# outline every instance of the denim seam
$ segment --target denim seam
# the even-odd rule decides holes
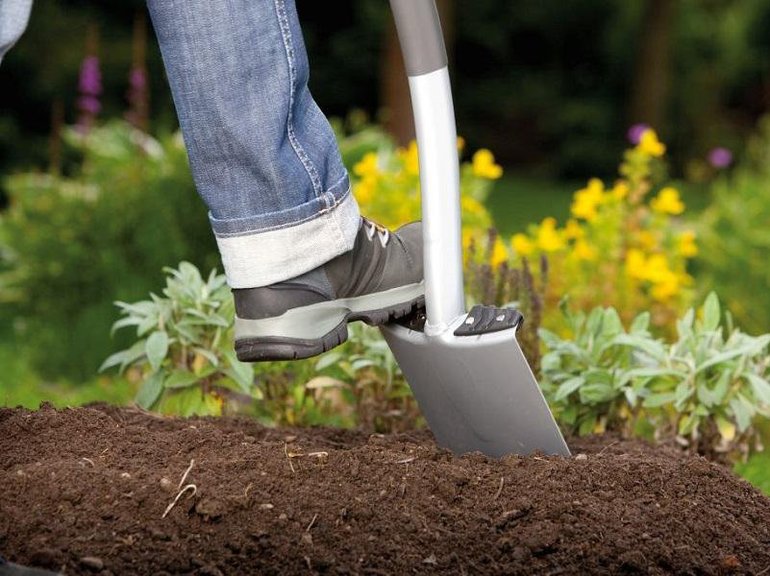
[[[348,188],[344,194],[337,198],[330,192],[324,194],[325,207],[311,216],[285,224],[267,227],[254,231],[219,233],[215,232],[215,235],[220,238],[226,238],[244,236],[288,228],[320,217],[334,210],[340,204],[351,196],[351,188]],[[342,236],[341,228],[340,232]]]
[[[303,165],[311,181],[316,197],[322,197],[324,193],[320,177],[310,159],[296,136],[293,126],[293,108],[295,100],[296,79],[295,56],[293,45],[293,40],[286,10],[284,0],[274,0],[288,62],[290,81],[290,94],[287,123],[287,134],[292,147]]]

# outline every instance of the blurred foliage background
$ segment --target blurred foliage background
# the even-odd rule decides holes
[[[754,336],[770,332],[770,121],[762,119],[770,110],[770,1],[766,0],[438,0],[449,52],[462,160],[467,286],[472,301],[517,302],[529,320],[519,340],[536,371],[547,348],[537,336],[541,324],[569,343],[576,337],[558,310],[562,298],[586,314],[596,307],[609,305],[623,322],[651,310],[651,338],[671,338],[682,315],[714,289],[726,311],[725,333],[736,325]],[[163,269],[187,260],[206,276],[219,262],[202,203],[197,201],[160,56],[143,1],[36,0],[28,30],[0,66],[0,403],[33,407],[46,398],[60,405],[102,400],[127,404],[150,382],[156,398],[161,392],[161,380],[148,380],[147,358],[140,355],[122,375],[98,373],[107,356],[136,345],[130,330],[109,331],[119,315],[113,301],[136,302],[163,288]],[[296,0],[311,62],[311,91],[334,123],[359,202],[370,214],[389,224],[419,216],[418,183],[409,96],[392,20],[386,0],[339,0],[333,4]],[[356,329],[350,343],[318,361],[264,365],[254,368],[254,391],[244,384],[232,401],[207,403],[221,411],[234,406],[270,423],[357,425],[385,431],[405,429],[419,421],[419,411],[378,334]],[[196,378],[214,378],[203,357],[190,356],[191,377],[177,376],[161,404],[186,393],[184,414],[196,411]],[[642,404],[627,406],[616,389],[611,404],[590,405],[598,432],[621,414],[645,415]],[[736,432],[724,406],[697,408],[719,414],[711,432],[714,446]],[[770,490],[767,456],[755,456],[740,470]],[[188,369],[169,351],[168,367],[157,356],[151,373]],[[585,389],[572,389],[574,377],[558,401],[585,402]],[[614,371],[614,356],[584,370]],[[769,372],[766,350],[756,366],[759,379]],[[638,139],[646,126],[656,131],[643,144]],[[768,438],[768,423],[752,422]]]

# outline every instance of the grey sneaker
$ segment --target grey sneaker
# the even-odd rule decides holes
[[[424,305],[424,294],[421,222],[410,223],[393,232],[363,218],[352,250],[301,276],[265,287],[233,290],[236,311],[235,328],[235,349],[239,360],[251,362],[307,358],[321,353],[347,341],[347,322],[361,320],[370,325],[380,325],[399,318]]]

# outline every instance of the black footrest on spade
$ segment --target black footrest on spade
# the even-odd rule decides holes
[[[500,331],[511,328],[517,328],[524,320],[523,315],[517,310],[510,308],[498,308],[493,306],[475,305],[467,315],[465,320],[454,332],[454,336],[473,336]]]

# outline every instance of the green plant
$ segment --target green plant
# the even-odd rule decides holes
[[[548,351],[543,358],[544,389],[559,419],[572,430],[582,434],[614,429],[627,433],[653,431],[658,435],[673,435],[690,450],[713,457],[746,455],[753,449],[762,450],[756,425],[760,418],[770,416],[770,357],[768,353],[770,335],[750,336],[733,327],[729,314],[723,327],[718,298],[712,293],[706,300],[699,319],[692,308],[677,323],[677,337],[671,344],[652,337],[648,331],[649,313],[639,314],[626,332],[615,309],[596,308],[589,314],[570,312],[564,305],[563,310],[572,333],[571,338],[562,338],[546,330],[540,332]]]
[[[492,305],[513,307],[520,311],[524,317],[524,321],[517,333],[516,338],[534,373],[540,374],[540,339],[538,335],[543,315],[543,304],[548,278],[548,261],[544,255],[539,259],[538,280],[533,276],[528,260],[524,257],[518,266],[511,265],[508,260],[495,255],[496,248],[500,246],[498,235],[494,229],[490,229],[485,242],[481,246],[473,239],[466,250],[465,279],[468,307],[478,303]]]
[[[663,177],[664,167],[662,160],[666,149],[652,129],[646,129],[642,134],[638,145],[626,151],[619,171],[620,177],[609,187],[595,177],[574,194],[570,219],[561,228],[554,217],[547,217],[539,224],[531,224],[527,232],[512,236],[511,245],[516,257],[538,258],[544,255],[548,258],[550,272],[545,297],[544,325],[558,332],[562,327],[556,304],[568,294],[573,305],[583,310],[589,310],[596,306],[613,306],[626,322],[642,311],[651,311],[650,324],[664,331],[673,326],[674,321],[691,300],[693,279],[687,269],[688,262],[698,251],[693,231],[681,227],[677,217],[686,210],[677,189],[667,184]]]
[[[67,131],[67,142],[84,155],[79,171],[70,177],[32,173],[15,175],[5,180],[10,196],[10,208],[0,215],[0,300],[0,315],[19,319],[16,337],[28,346],[36,369],[45,377],[85,380],[93,376],[103,358],[129,340],[120,338],[113,343],[103,337],[112,322],[113,301],[139,299],[155,286],[157,274],[163,267],[187,259],[200,266],[212,267],[218,258],[203,204],[197,200],[182,140],[176,134],[157,140],[120,121],[94,128],[86,138]]]
[[[670,345],[665,356],[656,356],[645,351],[640,355],[645,365],[658,370],[649,383],[651,394],[643,401],[646,408],[664,407],[669,430],[675,433],[694,451],[713,457],[722,453],[747,454],[754,448],[761,448],[755,424],[758,418],[770,416],[770,356],[768,352],[770,334],[751,336],[733,327],[729,314],[725,326],[721,326],[721,308],[716,295],[712,292],[705,301],[701,317],[696,319],[695,311],[691,308],[677,324],[678,339]]]
[[[359,323],[349,325],[349,338],[346,344],[324,355],[315,365],[315,370],[322,375],[308,382],[308,387],[321,388],[334,387],[343,390],[354,410],[355,419],[358,427],[377,432],[394,432],[413,429],[423,423],[415,399],[393,355],[379,330]]]
[[[552,406],[556,416],[571,432],[580,434],[601,433],[607,430],[619,430],[626,434],[632,433],[640,412],[639,397],[643,396],[647,381],[640,371],[634,349],[626,344],[628,336],[637,339],[639,349],[646,347],[662,348],[662,344],[651,338],[648,330],[649,313],[639,314],[626,332],[617,312],[612,308],[596,308],[587,314],[583,311],[571,312],[566,299],[560,305],[570,337],[563,338],[548,330],[542,328],[539,333],[547,350],[542,359],[542,387]]]
[[[770,251],[770,230],[767,225],[770,220],[770,117],[766,117],[759,123],[759,131],[747,147],[747,159],[733,172],[714,183],[712,204],[704,213],[699,223],[699,231],[702,247],[697,262],[699,279],[722,296],[727,307],[741,324],[754,333],[770,330],[770,267],[767,263],[767,256]]]
[[[177,269],[166,268],[168,275],[162,297],[151,293],[151,299],[134,303],[116,302],[123,317],[114,323],[112,331],[131,326],[136,327],[137,340],[131,347],[107,357],[100,370],[118,366],[121,373],[129,369],[137,371],[143,382],[136,397],[136,402],[147,410],[156,407],[159,411],[187,416],[194,414],[220,414],[227,398],[261,399],[261,391],[256,386],[252,364],[239,363],[232,348],[233,303],[224,275],[217,275],[213,269],[207,280],[203,279],[197,268],[190,263],[182,262]]]

